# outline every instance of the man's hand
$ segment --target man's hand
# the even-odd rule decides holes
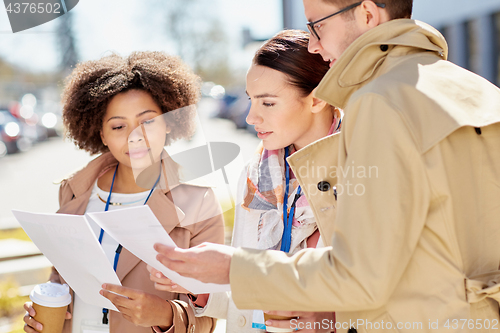
[[[206,283],[229,284],[229,276],[231,259],[234,252],[235,248],[218,244],[206,243],[187,249],[183,249],[170,247],[157,243],[154,247],[158,253],[157,260],[170,269],[175,271],[181,275],[193,278]]]
[[[162,329],[170,327],[173,323],[173,318],[172,309],[169,303],[165,300],[158,296],[151,294],[142,291],[111,284],[103,284],[100,294],[109,299],[118,309],[124,318],[136,325],[145,327],[156,326],[160,326]]]
[[[305,333],[309,333],[322,332],[327,333],[335,331],[335,312],[308,312],[286,311],[266,311],[266,313],[290,317],[298,317],[297,319],[287,320],[270,320],[266,321],[266,325],[281,328],[291,328],[298,332]]]

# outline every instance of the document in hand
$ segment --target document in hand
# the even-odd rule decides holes
[[[162,243],[169,246],[176,247],[175,243],[168,234],[148,206],[144,206],[134,207],[105,212],[88,213],[88,216],[93,220],[108,234],[125,247],[129,251],[148,264],[161,272],[170,279],[184,288],[195,294],[219,292],[231,290],[229,284],[223,285],[208,283],[204,283],[192,278],[183,277],[174,271],[168,269],[156,259],[157,252],[153,248],[155,243]]]
[[[118,311],[114,305],[107,299],[99,294],[103,283],[122,285],[119,280],[96,237],[84,216],[76,215],[31,213],[13,210],[14,215],[24,230],[39,249],[55,267],[67,283],[83,301],[89,304]]]

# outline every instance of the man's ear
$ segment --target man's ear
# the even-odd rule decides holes
[[[313,97],[312,102],[312,110],[311,108],[312,113],[317,113],[321,111],[326,107],[327,103],[319,98]]]
[[[356,19],[357,23],[361,28],[363,33],[389,20],[387,11],[384,9],[379,7],[372,1],[365,1],[359,6],[359,10],[355,11]]]

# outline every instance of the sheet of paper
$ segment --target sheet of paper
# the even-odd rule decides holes
[[[84,216],[78,215],[52,214],[39,214],[13,210],[12,212],[27,234],[40,250],[55,267],[67,283],[80,297],[83,301],[89,304],[118,311],[114,305],[107,299],[99,294],[103,283],[122,285]]]
[[[174,271],[168,269],[156,259],[157,252],[153,248],[155,243],[162,243],[171,246],[176,247],[176,245],[152,212],[148,205],[135,207],[105,212],[88,213],[89,217],[95,221],[102,229],[136,256],[151,266],[160,271],[166,276],[176,283],[195,294],[229,291],[231,286],[228,284],[224,285],[201,282],[192,278],[183,277]]]

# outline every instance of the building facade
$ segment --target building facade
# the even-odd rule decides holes
[[[426,22],[440,30],[447,40],[449,48],[449,60],[479,75],[500,86],[500,0],[481,0],[477,1],[463,0],[415,0],[413,18]]]

